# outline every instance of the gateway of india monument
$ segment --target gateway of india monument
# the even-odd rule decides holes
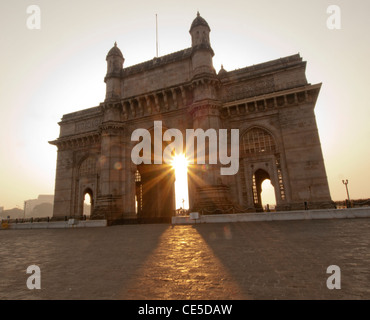
[[[132,133],[139,128],[147,129],[152,138],[155,130],[154,121],[161,121],[163,130],[174,128],[182,132],[184,137],[187,129],[217,130],[226,129],[229,134],[232,129],[239,129],[239,167],[234,175],[224,175],[220,173],[221,164],[193,164],[188,167],[189,210],[206,214],[254,212],[263,211],[261,199],[261,183],[268,178],[274,187],[277,211],[328,208],[334,207],[330,194],[314,111],[321,84],[308,84],[305,73],[306,63],[298,54],[228,72],[222,67],[218,74],[214,69],[212,59],[214,55],[210,40],[210,25],[198,14],[190,26],[191,47],[129,67],[124,67],[124,57],[116,42],[106,56],[107,70],[104,80],[106,84],[106,99],[97,106],[64,115],[59,123],[60,127],[60,137],[49,143],[58,147],[53,218],[82,217],[85,194],[89,194],[91,199],[91,219],[106,219],[112,222],[120,220],[148,222],[168,222],[175,213],[174,171],[169,164],[135,164],[131,157],[132,150],[140,141],[132,141]]]

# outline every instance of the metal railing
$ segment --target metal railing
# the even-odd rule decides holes
[[[47,222],[64,221],[68,221],[69,219],[73,219],[83,221],[90,220],[91,218],[92,217],[85,215],[81,215],[83,216],[74,216],[54,217],[39,217],[19,218],[0,218],[1,221],[5,221],[9,223],[13,223],[17,224],[22,223],[30,223]],[[101,217],[94,216],[93,219],[105,219],[105,215],[101,215],[103,216]]]

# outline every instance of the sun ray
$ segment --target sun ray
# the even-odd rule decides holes
[[[184,154],[178,154],[173,157],[172,166],[175,171],[175,187],[176,205],[176,209],[182,208],[183,209],[189,209],[188,185],[188,162]]]

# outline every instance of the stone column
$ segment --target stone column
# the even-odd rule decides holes
[[[123,198],[123,189],[122,176],[121,172],[123,168],[122,158],[124,146],[123,145],[123,126],[120,120],[121,112],[120,104],[105,104],[104,119],[100,127],[101,135],[101,159],[100,182],[100,193],[97,197],[92,218],[100,218],[104,217],[109,220],[118,219],[122,218],[124,213]]]
[[[230,198],[229,191],[229,187],[223,183],[220,171],[221,166],[219,160],[218,151],[216,151],[216,164],[210,164],[210,151],[208,139],[206,139],[205,148],[205,165],[197,164],[191,167],[190,182],[191,186],[196,188],[196,192],[192,194],[195,198],[189,201],[194,204],[192,210],[197,210],[204,214],[229,213],[233,213],[233,205]],[[222,126],[220,116],[220,112],[221,102],[216,99],[215,84],[213,80],[207,80],[203,81],[195,81],[193,90],[195,101],[189,109],[193,117],[193,129],[202,129],[206,132],[209,128],[215,130],[216,134],[216,150],[218,150],[219,136],[219,130]]]
[[[73,151],[68,149],[64,149],[61,144],[56,144],[58,147],[56,177],[55,183],[54,202],[53,217],[62,219],[66,216],[73,216],[72,207],[72,185],[74,180],[73,177]]]

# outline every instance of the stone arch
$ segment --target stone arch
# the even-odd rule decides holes
[[[261,190],[261,184],[265,179],[269,179],[274,188],[276,204],[279,205],[286,201],[286,191],[284,186],[279,144],[278,140],[274,134],[268,129],[262,126],[256,126],[254,125],[243,131],[240,137],[240,173],[238,177],[241,188],[240,194],[241,202],[245,206],[256,211],[262,211]]]
[[[143,164],[137,165],[134,172],[136,211],[139,221],[144,222],[170,222],[171,218],[175,211],[174,171],[171,165],[166,164],[162,158],[162,164],[154,164],[154,126],[146,130],[148,130],[151,136],[151,164]],[[162,141],[162,157],[163,155],[163,150],[169,142]],[[162,135],[168,129],[164,126],[162,126]]]
[[[96,198],[98,192],[99,176],[99,159],[98,155],[92,154],[88,154],[83,157],[80,160],[77,167],[78,169],[75,191],[75,215],[82,217],[84,213],[84,202],[86,194],[89,194],[91,201],[90,217],[94,216],[93,215],[93,211]]]
[[[265,170],[260,168],[254,171],[252,180],[253,182],[252,188],[253,196],[253,200],[254,206],[257,212],[263,211],[262,200],[261,196],[262,190],[262,183],[267,179],[271,181],[272,181],[270,174]]]
[[[82,194],[83,194],[82,201],[83,202],[82,205],[83,207],[82,212],[84,215],[84,211],[85,199],[86,195],[88,194],[90,198],[90,215],[89,215],[90,217],[93,211],[95,200],[94,194],[93,190],[89,187],[88,187],[86,188],[85,188]]]

